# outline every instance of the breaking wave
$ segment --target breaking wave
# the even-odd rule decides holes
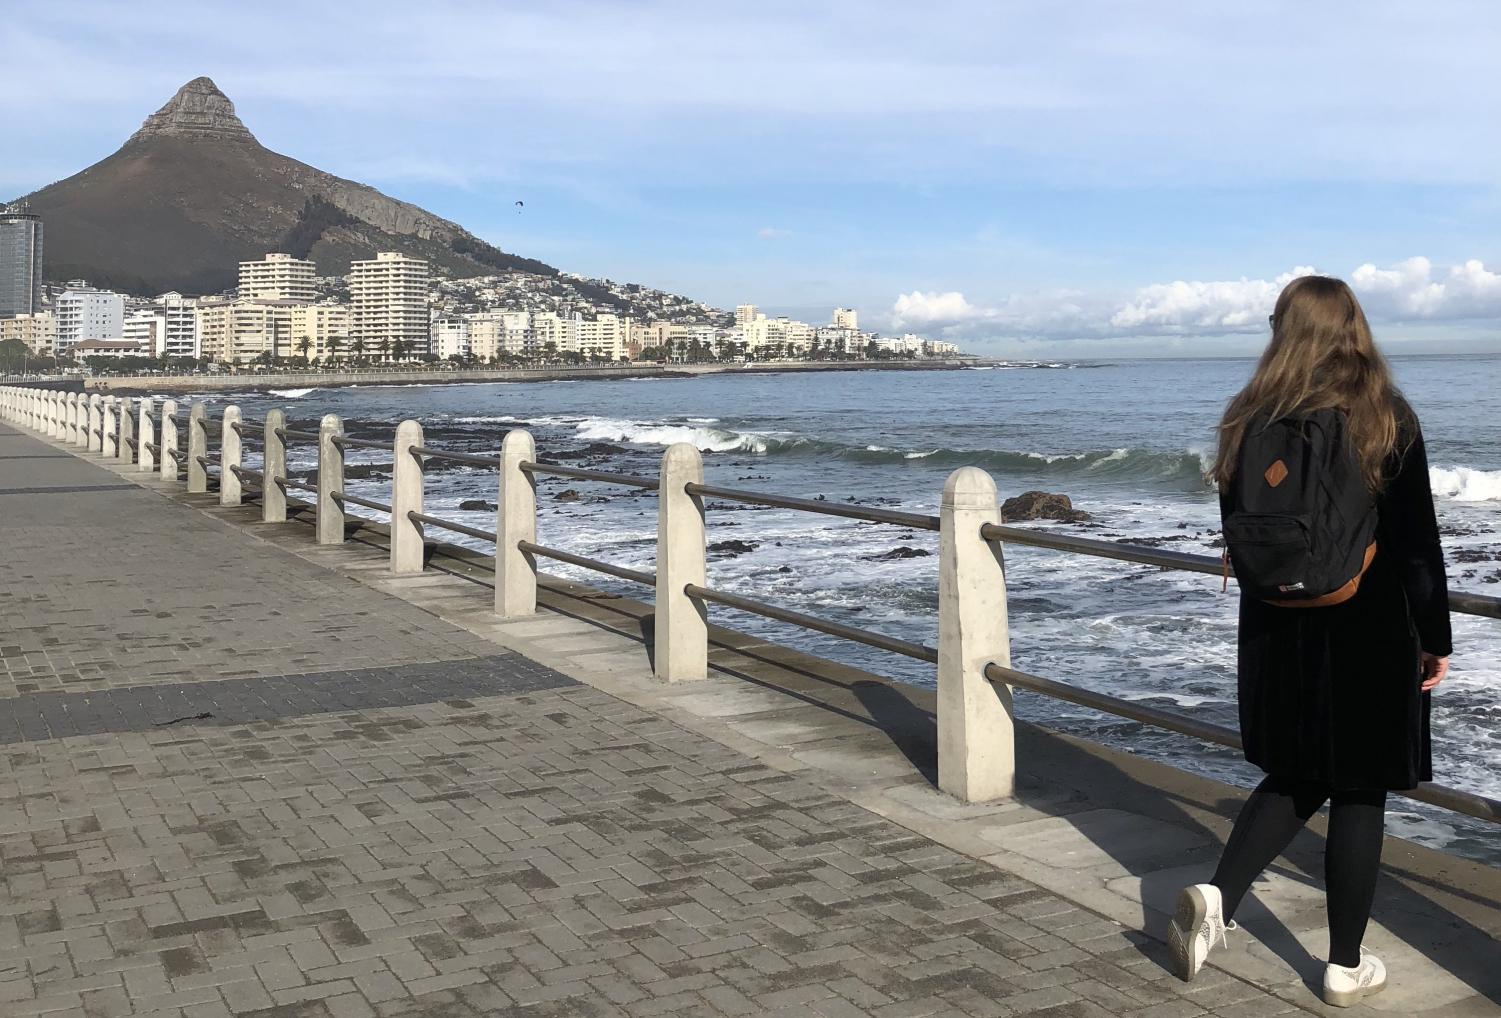
[[[277,389],[268,390],[269,394],[280,398],[293,399],[300,399],[319,390],[315,387],[311,388]]]
[[[1001,472],[1087,476],[1100,479],[1168,481],[1204,488],[1207,465],[1203,451],[1197,449],[1167,450],[1128,448],[1070,453],[940,448],[901,449],[878,445],[857,446],[817,439],[791,432],[740,431],[690,420],[680,422],[639,422],[602,418],[587,418],[574,425],[579,440],[660,446],[686,442],[705,452],[739,452],[770,456],[826,456],[855,462],[900,464],[905,463],[952,467],[972,465]]]
[[[1430,484],[1435,496],[1461,502],[1501,501],[1501,471],[1484,471],[1462,466],[1447,467],[1430,467]]]

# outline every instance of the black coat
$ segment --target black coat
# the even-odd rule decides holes
[[[1333,788],[1406,790],[1432,778],[1428,694],[1420,692],[1420,650],[1444,657],[1452,651],[1445,570],[1432,499],[1426,453],[1417,417],[1403,404],[1399,413],[1399,441],[1387,469],[1388,482],[1378,499],[1378,552],[1355,597],[1341,605],[1319,608],[1281,608],[1247,596],[1241,597],[1238,648],[1239,714],[1246,759],[1271,775],[1317,782]]]

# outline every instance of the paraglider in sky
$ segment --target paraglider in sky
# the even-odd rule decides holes
[[[519,214],[524,205],[523,201],[518,200],[514,203],[517,208]]]

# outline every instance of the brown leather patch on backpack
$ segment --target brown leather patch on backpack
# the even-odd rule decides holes
[[[1274,488],[1278,486],[1287,477],[1289,472],[1284,462],[1279,458],[1265,471],[1263,476],[1269,485]]]

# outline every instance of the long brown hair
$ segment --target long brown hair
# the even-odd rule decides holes
[[[1374,493],[1383,487],[1385,464],[1398,438],[1397,410],[1400,398],[1387,364],[1375,346],[1367,320],[1352,290],[1342,280],[1321,276],[1305,276],[1292,280],[1280,293],[1272,318],[1272,337],[1249,383],[1232,399],[1218,427],[1218,453],[1211,476],[1223,487],[1233,479],[1243,438],[1252,426],[1322,409],[1337,408],[1346,414],[1348,434],[1368,485]]]

